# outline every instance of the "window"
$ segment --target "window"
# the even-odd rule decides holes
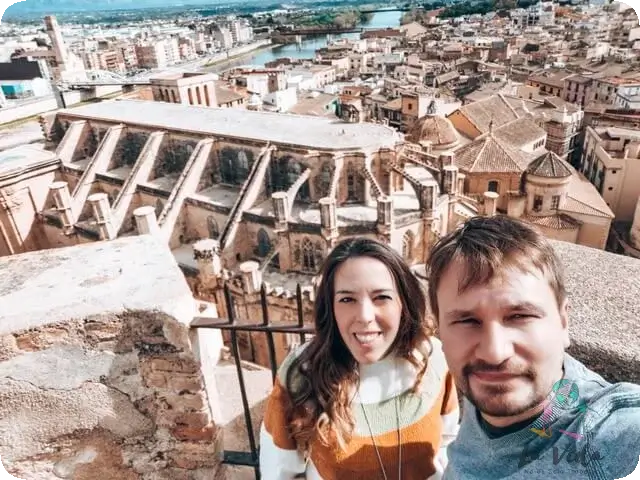
[[[307,271],[316,271],[316,265],[313,245],[309,239],[304,239],[302,246],[303,269]]]
[[[267,233],[264,229],[260,229],[257,236],[258,240],[258,254],[260,257],[264,257],[270,252],[271,248],[271,242],[269,237]]]
[[[559,195],[553,195],[551,201],[551,207],[553,210],[557,210],[559,207],[561,196]]]
[[[499,187],[499,182],[497,181],[489,181],[488,184],[487,191],[492,192],[498,193]]]
[[[402,255],[405,260],[411,260],[413,256],[413,252],[414,236],[412,231],[408,231],[403,235],[402,246]]]
[[[188,94],[188,98],[190,106],[191,105],[193,105],[193,96],[191,88],[188,88],[187,90]]]
[[[363,194],[362,189],[363,187],[359,172],[353,163],[349,163],[347,170],[347,201],[352,202],[362,201]]]
[[[156,200],[155,208],[155,212],[156,218],[158,218],[159,219],[164,209],[164,205],[162,201],[159,199]]]
[[[207,224],[209,237],[213,239],[217,239],[219,236],[219,227],[217,222],[213,216],[209,216],[207,219]]]
[[[534,198],[533,207],[533,211],[536,212],[540,212],[542,209],[543,197],[539,195],[535,195]]]

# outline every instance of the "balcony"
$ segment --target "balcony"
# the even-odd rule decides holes
[[[216,318],[215,307],[195,300],[168,247],[148,235],[0,258],[0,396],[0,455],[6,468],[18,478],[132,478],[170,480],[182,478],[235,479],[254,478],[257,455],[257,431],[272,379],[272,369],[238,360],[247,333],[265,336],[270,366],[275,348],[274,335],[302,336],[310,330],[301,324],[302,314],[293,325],[264,325],[263,318],[239,319],[232,324]],[[571,304],[571,353],[609,380],[640,382],[640,346],[636,340],[640,311],[640,261],[571,244],[554,243],[566,266]],[[265,288],[254,294],[258,309],[242,309],[269,314]],[[278,293],[277,302],[290,301],[306,309],[312,297],[298,292],[298,298],[288,299]],[[229,286],[224,287],[228,302],[219,311],[229,311]],[[229,354],[223,345],[223,329],[228,339]]]

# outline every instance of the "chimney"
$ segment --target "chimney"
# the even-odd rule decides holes
[[[154,207],[150,206],[141,206],[133,211],[137,231],[139,235],[151,234],[154,235],[159,232],[159,227],[158,225]]]
[[[196,260],[200,275],[207,277],[217,277],[221,275],[222,269],[221,260],[219,254],[219,241],[212,239],[202,239],[193,244],[194,259]]]
[[[486,192],[483,194],[484,198],[484,203],[483,212],[485,216],[490,217],[495,216],[496,212],[497,202],[498,197],[499,199],[499,194],[495,192]]]
[[[425,185],[421,185],[420,194],[421,195],[420,202],[420,206],[422,210],[426,213],[432,214],[435,207],[436,193],[436,184],[427,184]]]
[[[259,292],[262,284],[262,274],[259,263],[255,261],[247,261],[240,264],[239,268],[241,273],[243,289],[246,294],[253,294]]]
[[[112,222],[111,208],[109,202],[108,195],[105,193],[97,193],[89,196],[88,200],[92,207],[94,219],[95,219],[98,226],[100,238],[102,240],[111,240],[117,237],[117,232]]]
[[[337,228],[337,221],[336,202],[334,198],[328,197],[324,197],[319,200],[320,209],[321,215],[321,224],[322,228],[330,230]]]
[[[443,187],[444,193],[452,195],[457,195],[458,177],[458,167],[450,165],[443,167]]]
[[[67,182],[62,181],[58,181],[50,184],[50,190],[52,193],[55,204],[55,207],[63,224],[63,228],[66,230],[72,228],[75,222],[71,206],[71,197],[69,191]]]
[[[444,168],[446,166],[450,166],[454,165],[454,154],[451,152],[447,152],[440,154],[439,158],[440,168]]]
[[[286,230],[288,225],[289,218],[288,197],[286,192],[276,192],[272,194],[272,205],[274,213],[276,220],[276,230]]]
[[[391,197],[383,196],[377,197],[377,230],[381,241],[388,243],[391,241],[391,233],[394,227],[393,201]]]

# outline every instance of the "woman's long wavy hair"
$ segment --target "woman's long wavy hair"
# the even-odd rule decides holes
[[[327,446],[334,440],[343,448],[350,439],[354,428],[354,421],[350,407],[352,388],[358,384],[358,364],[345,344],[338,329],[333,309],[335,276],[339,267],[351,258],[366,257],[375,259],[386,265],[393,277],[402,305],[402,315],[398,333],[388,353],[407,360],[413,364],[418,372],[413,389],[417,391],[423,378],[431,351],[429,337],[434,332],[426,317],[426,296],[418,280],[400,256],[387,245],[368,238],[347,239],[337,245],[326,259],[321,270],[321,280],[317,290],[314,308],[315,322],[315,336],[287,370],[286,385],[291,397],[291,404],[286,414],[290,434],[302,452],[308,453],[311,443],[317,439]]]

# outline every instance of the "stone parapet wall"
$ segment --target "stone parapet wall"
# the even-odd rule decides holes
[[[194,332],[188,328],[197,308],[186,283],[167,247],[146,236],[9,257],[0,259],[0,305],[0,440],[0,457],[9,472],[21,479],[125,479],[158,480],[223,478],[225,472],[220,464],[222,438],[213,376],[206,373],[217,361],[221,340],[218,332]]]

